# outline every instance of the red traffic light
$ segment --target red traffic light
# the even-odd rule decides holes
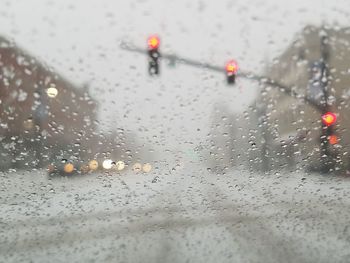
[[[328,113],[323,114],[321,118],[322,118],[322,121],[324,125],[328,126],[333,125],[336,121],[337,117],[336,114],[335,114],[331,112],[326,112]]]
[[[338,137],[335,135],[330,135],[328,138],[329,143],[332,145],[338,144]]]
[[[227,62],[225,68],[227,74],[232,75],[237,73],[238,69],[238,65],[236,61],[235,60],[231,60]]]
[[[160,40],[158,36],[154,35],[153,35],[149,37],[147,41],[148,47],[151,50],[158,49],[158,48],[160,44]]]

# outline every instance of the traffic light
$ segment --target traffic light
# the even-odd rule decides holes
[[[328,140],[331,145],[335,145],[338,144],[338,136],[334,134],[328,136]]]
[[[336,165],[336,161],[338,153],[337,152],[337,147],[331,147],[338,144],[338,137],[335,132],[335,124],[337,120],[337,116],[334,112],[326,111],[321,117],[322,122],[321,143],[321,160],[322,170],[328,172],[334,169]]]
[[[227,62],[225,68],[227,80],[228,85],[229,84],[234,84],[235,82],[235,80],[236,74],[238,70],[238,66],[236,61],[235,60],[231,60]]]
[[[326,113],[322,115],[322,121],[324,125],[328,127],[332,125],[336,122],[337,117],[335,116],[337,115],[332,112],[326,112]]]
[[[148,54],[149,70],[149,74],[152,75],[158,75],[159,73],[159,63],[158,61],[160,57],[159,49],[160,41],[158,36],[154,35],[153,35],[149,37],[147,41],[148,47]]]
[[[337,120],[337,115],[334,113],[329,111],[325,111],[325,113],[321,115],[322,125],[322,130],[320,139],[321,145],[321,166],[323,171],[328,172],[334,170],[337,163],[337,158],[338,154],[337,147],[332,147],[337,145],[339,140],[337,135],[335,131],[335,124]]]
[[[324,127],[323,128],[324,132],[323,135],[329,144],[334,145],[338,143],[338,138],[334,130],[334,124],[336,123],[337,117],[335,113],[331,112],[326,112],[321,116],[322,122]]]

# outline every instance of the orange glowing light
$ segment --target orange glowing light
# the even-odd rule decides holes
[[[330,135],[328,138],[329,143],[332,145],[334,145],[338,143],[338,137],[335,135]]]
[[[322,115],[322,121],[324,125],[328,126],[333,125],[336,121],[337,117],[334,113],[330,112],[328,112]]]
[[[237,70],[238,70],[238,66],[236,61],[235,60],[231,60],[227,62],[225,68],[226,72],[232,74],[236,74]]]
[[[157,49],[159,47],[160,43],[159,37],[154,35],[149,37],[147,42],[148,44],[149,49],[154,50],[152,49]]]
[[[64,172],[68,173],[72,173],[74,169],[74,165],[70,163],[68,163],[64,165]]]

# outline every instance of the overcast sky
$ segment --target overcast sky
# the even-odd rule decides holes
[[[296,34],[307,24],[319,25],[323,22],[333,26],[346,26],[349,20],[350,0],[338,1],[302,0],[293,1],[269,0],[236,1],[232,0],[178,0],[174,1],[152,0],[71,0],[48,1],[38,0],[0,0],[0,34],[13,40],[19,45],[69,79],[78,84],[89,82],[91,86],[91,92],[100,103],[100,119],[106,129],[121,127],[135,131],[151,143],[162,141],[165,147],[174,147],[181,141],[201,141],[207,133],[214,105],[219,102],[228,105],[233,111],[242,112],[254,99],[257,89],[254,83],[240,80],[235,87],[226,87],[224,75],[179,65],[174,69],[162,65],[160,78],[151,79],[147,76],[146,57],[126,52],[119,48],[120,40],[129,41],[141,47],[145,45],[145,40],[150,33],[158,33],[161,37],[161,52],[174,52],[183,56],[222,65],[231,58],[238,60],[241,69],[262,72],[267,62],[282,52],[290,43]]]

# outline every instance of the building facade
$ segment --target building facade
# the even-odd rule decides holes
[[[269,156],[270,166],[283,166],[307,168],[322,167],[322,151],[321,147],[322,125],[321,121],[322,107],[317,107],[323,104],[324,91],[327,93],[327,108],[337,115],[337,121],[335,125],[335,133],[338,138],[338,142],[331,146],[336,156],[336,161],[335,169],[349,169],[350,127],[350,44],[350,29],[306,26],[301,33],[297,35],[293,43],[275,60],[265,74],[270,78],[276,80],[284,86],[289,88],[293,96],[288,93],[265,85],[262,96],[257,100],[264,113],[265,123],[264,141],[266,141],[266,149],[261,152],[263,156]],[[322,63],[326,46],[327,58],[325,64],[328,70],[328,74],[325,87],[321,88],[319,83],[317,84],[318,65]]]
[[[68,81],[53,70],[41,63],[33,57],[4,38],[0,38],[0,135],[1,147],[0,151],[2,162],[0,166],[5,167],[25,167],[40,166],[40,162],[49,160],[51,156],[64,148],[81,155],[84,148],[91,149],[91,145],[96,144],[94,134],[96,130],[97,104],[90,96],[87,89],[80,88]]]

